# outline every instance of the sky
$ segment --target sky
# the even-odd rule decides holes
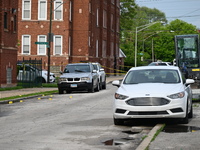
[[[175,19],[179,19],[184,21],[195,26],[200,29],[200,0],[135,0],[136,4],[137,4],[140,6],[145,6],[149,8],[155,8],[165,13],[166,17],[166,18],[169,22],[175,20]]]

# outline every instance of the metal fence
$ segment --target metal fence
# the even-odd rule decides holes
[[[42,85],[42,59],[40,60],[34,60],[28,59],[30,60],[26,60],[22,59],[24,60],[18,60],[17,65],[17,76],[18,86],[27,87],[25,88],[37,87],[41,87]]]

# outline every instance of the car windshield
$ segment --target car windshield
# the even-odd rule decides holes
[[[64,69],[64,73],[69,73],[82,72],[90,72],[90,68],[89,65],[69,65]]]
[[[180,78],[177,70],[158,69],[149,69],[147,70],[134,70],[129,72],[124,81],[124,84],[130,84],[147,83],[180,83]]]

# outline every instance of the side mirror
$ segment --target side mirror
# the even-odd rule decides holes
[[[100,71],[104,71],[103,67],[102,69],[101,67]]]
[[[93,70],[92,73],[97,73],[97,70]]]
[[[114,80],[112,83],[113,87],[114,86],[120,87],[120,81],[118,80]]]
[[[186,84],[188,85],[189,84],[193,84],[195,81],[192,79],[186,79]]]
[[[62,76],[63,72],[62,71],[59,72]]]

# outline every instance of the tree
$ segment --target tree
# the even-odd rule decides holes
[[[155,56],[157,59],[161,59],[163,61],[167,61],[172,62],[175,57],[175,49],[174,36],[177,35],[194,34],[198,34],[197,30],[195,26],[184,21],[177,19],[173,21],[171,21],[167,26],[166,24],[165,30],[162,31],[164,32],[159,33],[157,37],[154,37],[154,46]]]

